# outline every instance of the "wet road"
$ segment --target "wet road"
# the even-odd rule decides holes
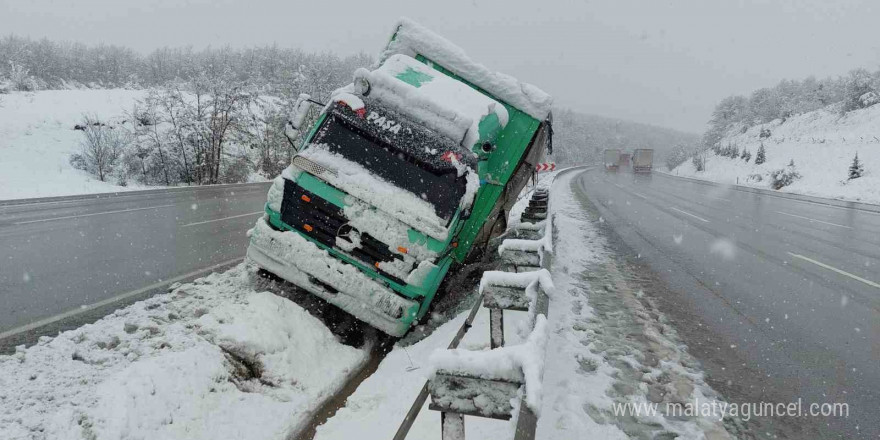
[[[171,282],[190,278],[209,268],[231,263],[244,256],[247,243],[245,231],[251,227],[262,211],[269,183],[261,183],[125,193],[109,197],[74,197],[9,204],[0,203],[0,340],[34,326],[74,315],[99,305],[109,305],[121,299],[161,290]]]
[[[662,175],[605,174],[602,170],[583,173],[574,180],[574,191],[593,205],[604,226],[613,230],[615,239],[637,263],[663,281],[659,301],[693,354],[702,360],[712,384],[734,402],[760,402],[787,403],[802,400],[802,413],[809,413],[811,403],[848,403],[849,417],[802,416],[754,420],[758,437],[782,434],[782,438],[880,438],[880,264],[880,213],[731,189]]]

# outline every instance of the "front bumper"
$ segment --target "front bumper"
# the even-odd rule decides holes
[[[363,274],[360,270],[333,257],[329,253],[293,231],[282,232],[273,230],[262,217],[251,232],[250,243],[247,253],[248,258],[259,266],[323,299],[387,334],[399,337],[406,333],[417,315],[420,306],[418,302],[401,297],[383,284]]]

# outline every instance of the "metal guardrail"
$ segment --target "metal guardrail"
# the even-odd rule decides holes
[[[725,187],[737,191],[752,193],[816,204],[847,208],[857,210],[876,213],[880,213],[880,204],[876,204],[840,199],[826,198],[801,194],[768,189],[759,188],[738,184],[717,182],[689,177],[674,175],[667,172],[657,171],[652,174],[666,178],[686,180],[691,182],[708,186]]]
[[[512,408],[508,402],[515,398],[519,390],[526,382],[508,382],[472,376],[465,373],[438,373],[428,382],[428,390],[432,398],[430,409],[441,412],[441,431],[443,440],[465,440],[465,415],[505,420],[510,420]],[[537,296],[531,301],[526,294],[527,287],[510,287],[487,282],[484,275],[485,286],[482,291],[482,305],[490,310],[490,322],[489,331],[492,350],[504,347],[503,310],[531,310],[533,316],[548,315],[549,299],[545,287],[536,278],[533,282],[538,283]],[[539,246],[540,240],[535,240],[525,249],[501,251],[502,260],[509,264],[512,273],[542,270],[538,265],[545,259],[537,253],[545,251]],[[519,410],[516,419],[515,440],[534,439],[538,417],[527,403],[525,393],[520,393]],[[522,222],[539,222],[547,219],[549,193],[548,189],[538,189],[533,193],[529,207],[522,215]],[[478,398],[496,401],[490,405],[469,404]],[[552,234],[552,228],[544,225],[544,234]],[[530,243],[518,239],[517,244]]]
[[[405,417],[393,438],[395,440],[404,440],[427,399],[429,395],[428,385],[427,380]],[[474,319],[483,301],[483,294],[480,294],[466,319],[447,348],[452,349],[457,348],[459,343],[466,333],[471,327]]]
[[[520,411],[517,418],[514,440],[534,440],[538,417],[526,403],[524,395],[519,402]],[[392,440],[404,440],[408,434],[422,408],[430,395],[429,384],[426,382],[407,413]],[[449,412],[441,412],[442,435],[444,440],[451,439],[464,439],[464,414]],[[493,315],[494,309],[490,308],[490,337],[492,348],[503,346],[503,324],[502,309],[497,310]],[[447,348],[452,349],[456,348],[464,335],[470,328],[480,306],[484,304],[485,292],[480,294],[469,315]],[[547,316],[549,309],[549,298],[543,290],[539,289],[539,294],[535,304],[535,315],[542,314]],[[549,189],[559,176],[573,171],[586,170],[596,167],[593,164],[566,168],[557,172],[548,188],[545,200],[549,202]],[[545,217],[549,217],[549,203],[545,203],[539,203],[546,213]],[[549,259],[546,255],[542,259],[546,263]]]
[[[0,200],[0,206],[10,206],[51,203],[85,201],[114,199],[112,198],[162,195],[175,195],[189,193],[240,188],[261,187],[267,187],[272,184],[272,180],[264,182],[257,182],[226,184],[197,185],[160,188],[98,193],[30,198]]]

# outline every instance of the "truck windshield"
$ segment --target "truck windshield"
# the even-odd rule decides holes
[[[332,111],[316,133],[311,142],[326,145],[330,151],[341,155],[351,161],[359,164],[379,177],[399,187],[412,193],[431,204],[438,216],[446,221],[450,221],[466,191],[466,179],[458,174],[458,169],[452,164],[440,159],[446,146],[436,145],[436,138],[424,137],[410,127],[404,127],[396,137],[393,133],[376,133],[377,129],[370,130],[369,123],[362,118],[352,118],[340,111]],[[425,152],[434,152],[429,159],[425,156]],[[462,157],[461,153],[455,153],[457,157]]]

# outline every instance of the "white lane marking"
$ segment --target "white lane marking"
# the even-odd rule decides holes
[[[674,207],[670,207],[670,209],[672,209],[681,213],[692,217],[704,222],[709,223],[710,221],[695,215],[682,210],[678,209]]]
[[[797,254],[791,252],[787,252],[790,256],[801,259],[807,261],[824,268],[831,270],[840,274],[862,282],[870,286],[880,289],[880,284],[877,283],[847,272],[826,264],[810,258]]]
[[[875,215],[880,215],[880,212],[850,207],[840,206],[817,202],[806,200],[802,200],[771,194],[755,193],[760,195],[782,199],[790,201],[808,204],[821,207],[843,210],[856,211],[860,213]],[[847,200],[835,199],[828,199],[843,202],[848,202]],[[858,203],[857,201],[852,203]]]
[[[624,187],[621,185],[617,183],[614,183],[612,184],[618,187],[623,189]]]
[[[76,197],[69,200],[39,201],[9,204],[0,204],[0,209],[28,206],[41,205],[46,205],[70,203],[97,201],[114,201],[125,198],[141,197],[145,197],[153,195],[167,195],[174,196],[179,194],[186,195],[188,191],[195,192],[235,186],[244,186],[253,185],[255,190],[264,190],[259,186],[262,184],[268,184],[272,182],[260,182],[256,183],[225,184],[211,185],[205,185],[177,188],[170,188],[163,192],[155,192],[144,194],[145,191],[155,191],[154,189],[136,190],[127,191],[116,195],[106,196],[108,193],[96,193],[93,198],[86,195],[81,196],[73,195],[64,197]],[[248,188],[244,188],[240,191],[248,191]],[[0,203],[5,202],[10,200],[0,200]]]
[[[708,198],[725,201],[728,202],[732,202],[732,200],[730,199],[720,197],[708,196],[707,196]]]
[[[647,197],[639,193],[635,192],[632,193],[639,197],[646,200],[648,199]]]
[[[162,208],[176,206],[173,204],[166,204],[168,205],[163,205],[130,209],[111,211],[107,211],[95,213],[75,215],[69,216],[49,218],[17,222],[13,224],[19,225],[60,220],[78,218],[86,217],[109,214],[121,213]]]
[[[260,211],[256,212],[238,215],[223,218],[204,221],[200,222],[196,222],[183,225],[180,227],[186,227],[205,224],[215,222],[227,220],[237,218],[256,215],[257,214],[261,214],[265,211]]]
[[[194,271],[169,279],[157,282],[141,288],[131,291],[88,305],[84,305],[60,314],[0,333],[0,340],[50,324],[103,306],[165,286],[208,272],[212,271],[221,267],[242,261],[245,258],[239,257],[216,264],[212,266]]]
[[[849,229],[853,229],[852,227],[824,221],[798,215],[779,211],[776,211],[776,213],[802,219],[807,220],[811,222],[816,222],[820,223]]]

